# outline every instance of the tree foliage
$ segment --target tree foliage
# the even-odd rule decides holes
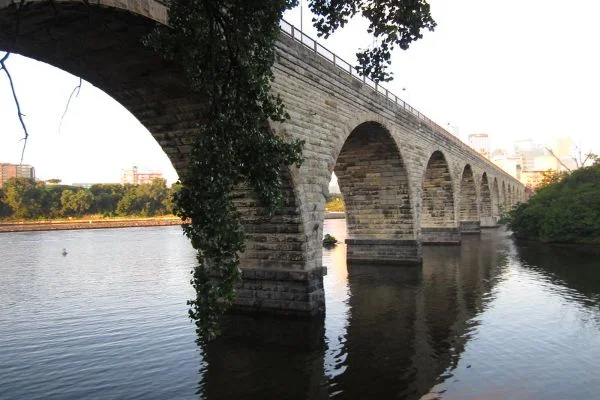
[[[391,53],[396,46],[404,50],[408,49],[412,42],[421,38],[423,29],[434,31],[436,23],[431,16],[429,3],[424,0],[392,0],[378,1],[356,0],[310,0],[309,5],[312,12],[318,16],[312,20],[320,35],[326,38],[339,28],[344,26],[351,18],[359,14],[370,22],[367,30],[378,42],[372,48],[360,50],[357,54],[358,65],[355,69],[360,73],[369,77],[376,82],[392,80],[392,75],[387,70],[391,62]]]
[[[177,186],[167,189],[164,179],[155,179],[151,184],[131,185],[109,184],[97,184],[88,189],[64,185],[46,185],[42,182],[35,183],[25,178],[13,178],[8,181],[0,191],[0,218],[7,218],[20,220],[41,219],[50,219],[64,217],[80,217],[85,215],[98,214],[109,216],[151,216],[172,214],[172,201],[174,193],[178,190]]]
[[[509,215],[508,225],[517,238],[550,242],[591,242],[600,243],[600,165],[595,165],[577,170],[550,183],[536,192],[528,202],[517,206]]]
[[[245,236],[240,217],[230,196],[234,186],[244,183],[249,184],[267,209],[273,211],[282,201],[281,189],[283,172],[292,165],[301,165],[303,142],[289,141],[275,134],[270,127],[271,122],[281,122],[289,117],[280,98],[271,94],[270,85],[274,78],[272,68],[275,58],[275,44],[280,32],[279,26],[283,12],[298,5],[298,0],[173,0],[168,2],[169,27],[159,26],[144,42],[166,58],[180,64],[186,72],[191,88],[206,100],[202,124],[197,130],[187,172],[181,178],[182,187],[175,198],[175,212],[184,222],[184,231],[197,251],[198,265],[193,269],[191,282],[196,291],[196,298],[189,301],[191,318],[195,320],[199,341],[211,340],[218,334],[218,316],[228,308],[235,295],[234,286],[239,277],[239,254],[244,251]],[[406,48],[413,41],[421,37],[421,28],[433,29],[435,25],[429,14],[429,6],[425,0],[391,0],[375,2],[359,1],[331,1],[311,0],[309,4],[316,16],[314,23],[320,35],[328,36],[359,12],[371,22],[369,30],[380,42],[377,47],[358,53],[359,69],[376,81],[390,79],[386,70],[393,47]]]

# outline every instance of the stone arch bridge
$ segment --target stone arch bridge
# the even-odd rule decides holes
[[[245,310],[314,315],[324,310],[322,246],[325,200],[332,171],[336,173],[347,208],[347,257],[349,262],[420,263],[422,243],[459,244],[462,234],[478,233],[481,228],[495,226],[501,212],[523,199],[523,185],[398,98],[352,71],[350,66],[285,22],[278,45],[273,91],[281,95],[292,119],[273,127],[277,134],[305,140],[305,163],[299,168],[291,168],[286,174],[284,207],[273,217],[268,217],[249,190],[242,186],[232,194],[244,216],[244,226],[248,235],[247,248],[242,257],[243,280],[238,289],[237,307]],[[82,78],[102,89],[125,107],[147,128],[169,157],[180,176],[185,175],[194,127],[203,120],[203,98],[189,91],[182,69],[142,45],[140,40],[157,24],[166,24],[167,11],[164,5],[153,0],[27,1],[0,0],[0,50],[14,52],[55,66]]]

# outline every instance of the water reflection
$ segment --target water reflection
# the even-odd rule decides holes
[[[547,245],[539,243],[518,243],[517,248],[519,258],[524,267],[527,267],[545,276],[548,281],[555,285],[567,288],[573,291],[573,299],[578,301],[586,307],[592,307],[596,312],[600,301],[600,246],[575,246]]]
[[[475,399],[537,399],[596,398],[600,388],[597,372],[600,368],[600,264],[597,251],[530,244],[514,244],[503,230],[484,230],[480,236],[465,236],[461,247],[425,247],[422,268],[373,265],[346,265],[344,244],[323,252],[328,274],[324,280],[327,308],[324,320],[301,321],[229,315],[225,320],[223,337],[199,351],[194,342],[194,330],[186,315],[185,301],[192,296],[188,271],[196,256],[178,228],[141,229],[5,234],[0,242],[0,304],[0,399],[121,398],[283,398],[322,399],[326,398]],[[344,220],[326,221],[325,231],[343,241],[345,230]],[[59,253],[64,246],[70,251],[66,258]]]
[[[204,347],[204,359],[207,364],[200,385],[200,389],[206,399],[234,399],[245,398],[268,399],[310,399],[327,398],[323,366],[324,340],[324,327],[323,320],[300,321],[288,319],[256,318],[248,316],[230,315],[225,318],[222,326],[223,336]]]
[[[425,247],[423,266],[396,266],[353,264],[346,265],[344,244],[323,252],[329,274],[325,281],[327,300],[327,315],[325,321],[299,321],[264,319],[238,316],[227,316],[224,337],[205,347],[205,359],[208,363],[203,380],[203,392],[207,399],[250,397],[261,398],[391,398],[418,399],[452,374],[478,322],[474,317],[484,310],[493,297],[489,293],[506,260],[506,251],[498,247],[499,239],[490,233],[466,238],[462,246]],[[335,221],[327,230],[342,241],[345,234],[343,222]],[[229,380],[235,375],[235,385]]]

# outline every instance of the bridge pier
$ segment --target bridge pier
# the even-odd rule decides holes
[[[421,230],[421,236],[423,244],[428,245],[460,245],[461,241],[461,231],[456,227],[422,227]]]
[[[481,231],[481,225],[480,221],[470,221],[466,220],[468,221],[460,221],[460,232],[463,234],[479,234]]]
[[[347,247],[347,254],[346,256],[347,262],[353,262],[373,264],[396,264],[400,265],[409,264],[422,264],[422,243],[417,240],[393,239],[354,239],[350,238],[345,240]]]
[[[493,228],[498,226],[497,222],[497,218],[492,216],[488,216],[490,217],[481,217],[481,221],[480,226],[482,228]]]
[[[237,296],[230,312],[249,314],[269,314],[302,317],[310,317],[325,313],[325,301],[323,285],[323,277],[327,272],[326,267],[320,267],[308,271],[300,270],[281,270],[254,268],[242,268],[242,280],[237,284],[236,291]]]

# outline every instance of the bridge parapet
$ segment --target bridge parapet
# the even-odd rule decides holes
[[[281,32],[312,51],[317,55],[330,62],[332,65],[368,87],[381,97],[387,100],[390,106],[408,113],[412,115],[431,129],[445,137],[463,150],[468,152],[473,156],[481,159],[490,167],[506,175],[506,178],[511,179],[520,185],[521,183],[501,169],[496,165],[469,146],[445,129],[389,90],[376,82],[365,76],[358,73],[352,65],[322,45],[317,41],[287,21],[283,20],[280,22]]]

